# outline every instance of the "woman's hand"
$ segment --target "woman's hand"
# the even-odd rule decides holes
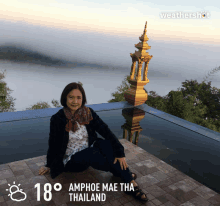
[[[118,160],[121,166],[122,171],[124,167],[125,171],[128,167],[128,165],[127,165],[125,157],[121,157],[123,158],[115,158],[113,165],[114,164],[118,161],[116,160]]]
[[[49,172],[50,174],[50,168],[46,167],[42,166],[44,167],[41,167],[39,171],[39,175],[41,175],[45,174]]]

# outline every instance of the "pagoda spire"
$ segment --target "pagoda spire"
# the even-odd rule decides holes
[[[144,31],[142,36],[146,38],[148,40],[149,40],[146,34],[147,30],[147,22],[146,20]],[[142,40],[145,41],[147,40]],[[140,38],[140,40],[141,40],[141,39]]]
[[[125,92],[124,96],[126,101],[134,106],[137,106],[142,104],[146,101],[148,96],[143,87],[148,83],[149,83],[149,79],[147,77],[148,70],[148,66],[149,62],[153,56],[148,54],[150,53],[146,52],[146,50],[150,49],[152,47],[147,44],[147,42],[149,39],[146,34],[147,30],[147,21],[146,21],[143,33],[141,37],[139,37],[140,42],[137,44],[135,44],[135,47],[140,51],[135,51],[135,53],[130,53],[130,55],[132,59],[132,64],[131,69],[129,82],[132,86]],[[141,72],[142,72],[142,67],[143,63],[145,63],[144,67],[143,78],[143,80]],[[136,62],[138,62],[137,69],[137,73],[136,70]]]
[[[146,20],[144,31],[144,34],[146,34],[147,22]]]
[[[135,46],[138,50],[139,49],[140,52],[143,57],[146,57],[147,55],[146,50],[148,50],[152,47],[150,46],[149,46],[147,42],[149,39],[147,36],[146,31],[147,33],[147,22],[146,20],[144,31],[141,37],[139,37],[139,40],[142,41],[137,44],[135,44]]]

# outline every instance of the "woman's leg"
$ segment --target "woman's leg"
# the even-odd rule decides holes
[[[95,169],[104,171],[108,172],[110,171],[113,175],[121,177],[124,182],[126,183],[130,183],[133,179],[132,174],[128,167],[126,170],[122,170],[119,162],[118,161],[114,164],[113,165],[114,160],[114,157],[112,148],[111,144],[109,140],[105,140],[99,139],[101,140],[97,140],[93,147],[87,148],[79,152],[75,153],[67,163],[65,166],[65,171],[68,172],[68,171],[73,172],[80,172],[85,170],[86,169],[90,166],[94,168]]]
[[[132,174],[128,167],[126,170],[122,170],[119,161],[118,163],[118,160],[116,164],[113,164],[114,160],[113,150],[111,144],[109,140],[100,140],[96,142],[94,145],[94,147],[98,147],[103,156],[105,156],[107,159],[109,163],[110,167],[110,172],[112,172],[114,174],[115,171],[118,174],[120,174],[120,176],[125,183],[128,183],[132,184],[133,182],[134,187],[139,185],[135,182],[132,176]],[[145,194],[141,195],[142,200],[143,199],[147,198]],[[142,193],[138,192],[136,195],[138,196],[138,195]]]
[[[64,171],[67,172],[81,172],[85,170],[90,166],[90,162],[88,158],[86,158],[90,155],[91,151],[90,152],[91,148],[87,148],[83,150],[78,152],[71,156],[71,159],[66,163]]]
[[[107,173],[110,169],[110,167],[109,163],[106,158],[100,152],[99,148],[95,147],[90,147],[76,153],[75,153],[67,163],[65,166],[65,172],[80,172],[85,170],[90,166],[98,170],[106,171]],[[114,175],[117,175],[119,173],[114,173]]]
[[[101,165],[105,165],[106,169],[111,172],[113,175],[121,177],[122,180],[126,183],[130,183],[133,179],[131,171],[130,171],[128,167],[126,170],[122,170],[120,164],[118,160],[114,165],[113,163],[115,158],[113,152],[113,150],[111,144],[109,140],[105,140],[102,139],[98,140],[97,140],[94,145],[94,148],[97,148],[99,152],[95,155],[95,157],[93,153],[93,159],[99,160]],[[91,162],[91,166],[93,167],[93,162]],[[96,165],[94,165],[95,167],[94,166],[95,170]],[[107,170],[103,170],[106,171],[108,171]],[[105,168],[101,169],[102,170]],[[105,163],[106,162],[108,163]]]
[[[75,172],[80,172],[86,169],[90,166],[91,166],[95,169],[101,170],[104,171],[110,171],[113,175],[118,176],[120,176],[122,180],[126,183],[133,183],[135,187],[136,186],[137,186],[136,182],[133,179],[132,174],[128,167],[126,170],[122,170],[119,162],[117,160],[116,164],[113,164],[114,160],[114,157],[113,152],[110,141],[100,139],[102,140],[96,141],[96,142],[92,148],[87,148],[79,152],[72,156],[70,161],[66,164],[65,169],[66,171]],[[141,197],[144,199],[146,196],[144,193]],[[139,194],[138,192],[137,195]]]

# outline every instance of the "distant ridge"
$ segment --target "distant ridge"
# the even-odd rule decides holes
[[[73,62],[52,57],[48,55],[43,54],[39,52],[34,51],[26,48],[22,46],[16,45],[12,45],[8,44],[10,45],[0,45],[0,61],[3,60],[8,60],[13,62],[22,63],[29,63],[42,65],[47,66],[55,66],[70,67],[83,66],[100,67],[104,67],[99,65],[94,64],[82,63],[77,62]]]

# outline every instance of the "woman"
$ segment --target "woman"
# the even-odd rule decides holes
[[[61,96],[61,104],[64,108],[59,110],[56,114],[51,117],[50,122],[49,147],[47,154],[47,164],[38,171],[40,175],[50,172],[52,180],[53,179],[63,172],[82,172],[90,166],[96,169],[104,171],[109,171],[114,175],[120,177],[126,183],[133,184],[135,191],[125,192],[132,195],[139,200],[148,201],[147,197],[138,186],[134,179],[136,179],[136,174],[130,172],[125,157],[124,148],[116,137],[107,126],[91,108],[84,106],[87,102],[85,93],[83,87],[77,83],[69,83],[64,89]],[[105,140],[98,138],[96,132],[103,136]]]

